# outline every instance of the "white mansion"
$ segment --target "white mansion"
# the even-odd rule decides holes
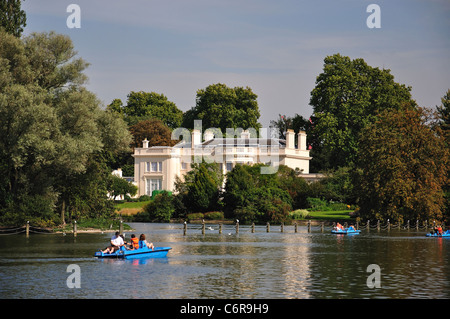
[[[207,130],[203,135],[203,142],[200,130],[194,130],[191,135],[174,146],[158,146],[148,147],[148,141],[144,139],[142,148],[135,148],[134,155],[134,176],[135,184],[139,187],[137,196],[146,195],[151,195],[154,190],[163,190],[174,191],[174,185],[177,175],[181,178],[191,169],[191,163],[206,161],[219,163],[224,174],[232,169],[236,163],[249,164],[262,163],[268,165],[261,168],[261,174],[275,173],[279,165],[285,165],[293,169],[298,169],[306,179],[315,179],[317,174],[309,174],[309,163],[311,159],[306,143],[306,132],[300,131],[297,135],[291,130],[286,131],[286,140],[273,138],[252,138],[247,130],[240,133],[240,137],[229,138],[217,137]],[[297,148],[295,141],[297,137]]]

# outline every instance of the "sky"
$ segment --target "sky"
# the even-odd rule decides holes
[[[126,104],[127,96],[131,91],[157,92],[165,95],[183,111],[194,107],[197,90],[206,88],[210,84],[223,83],[230,87],[249,86],[257,95],[261,115],[260,122],[265,128],[280,114],[290,116],[299,114],[307,118],[314,112],[309,104],[311,91],[315,86],[316,77],[323,71],[324,57],[338,53],[354,59],[363,58],[370,66],[390,69],[396,82],[412,87],[412,96],[421,107],[436,107],[450,86],[450,0],[444,0],[247,0],[54,0],[24,0],[21,6],[28,16],[24,34],[53,31],[70,36],[79,55],[91,64],[85,72],[89,78],[87,86],[106,105],[117,97]],[[380,9],[380,28],[369,28],[366,21],[373,12],[366,12],[369,4],[377,4]],[[68,28],[67,19],[73,12],[66,9],[72,3],[80,7],[80,28]]]

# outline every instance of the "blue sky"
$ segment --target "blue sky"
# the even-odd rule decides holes
[[[397,82],[411,86],[413,98],[422,106],[435,107],[450,86],[450,0],[391,0],[387,1],[343,0],[269,0],[132,0],[126,1],[108,0],[25,0],[22,6],[28,17],[24,34],[53,30],[70,36],[80,56],[91,64],[86,73],[90,79],[87,86],[105,105],[118,98],[125,102],[129,91],[152,91],[164,94],[182,110],[186,111],[195,105],[196,91],[214,83],[224,83],[229,86],[249,86],[257,94],[261,114],[260,121],[265,127],[281,113],[292,117],[295,113],[308,117],[313,113],[309,104],[310,94],[315,85],[316,78],[322,71],[325,56],[337,53],[353,58],[362,58],[371,66],[390,69]],[[66,24],[67,6],[73,2],[81,7],[81,29],[69,29]],[[381,29],[369,29],[366,24],[367,6],[372,3],[379,4],[381,11]]]

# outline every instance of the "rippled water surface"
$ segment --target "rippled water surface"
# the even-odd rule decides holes
[[[300,227],[296,234],[293,227],[286,227],[283,234],[273,225],[269,234],[264,227],[257,227],[255,233],[251,233],[250,228],[241,225],[239,235],[232,226],[225,226],[221,235],[217,225],[203,235],[198,227],[189,229],[184,237],[181,224],[160,224],[136,223],[131,225],[137,235],[144,233],[157,246],[172,246],[167,258],[124,260],[100,260],[93,257],[95,251],[106,246],[112,234],[80,234],[75,238],[70,234],[30,234],[29,239],[22,235],[0,235],[0,298],[340,298],[450,298],[450,238],[426,238],[424,232],[408,231],[364,231],[359,235],[350,236],[336,235],[318,230],[308,233],[306,228]],[[67,272],[67,266],[76,263],[80,268],[81,288],[67,288],[67,279],[71,272]],[[367,267],[373,263],[380,267],[380,288],[369,288]]]

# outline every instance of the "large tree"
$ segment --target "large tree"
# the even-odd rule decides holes
[[[128,94],[126,105],[123,105],[121,99],[114,99],[108,106],[109,109],[123,115],[126,121],[131,125],[133,125],[142,120],[154,119],[158,119],[170,128],[173,129],[180,127],[183,117],[183,112],[179,110],[175,103],[171,101],[163,94],[152,92],[139,91],[139,92],[132,91]]]
[[[258,121],[260,114],[257,101],[257,95],[248,87],[237,87],[231,88],[223,84],[219,83],[210,85],[204,89],[197,90],[196,106],[191,109],[184,114],[183,127],[194,129],[194,120],[202,120],[202,126],[203,130],[210,128],[219,128],[225,136],[226,129],[230,128],[234,129],[239,128],[245,129],[252,128],[258,132],[261,125]]]
[[[177,141],[171,139],[171,132],[169,128],[161,121],[157,119],[152,119],[150,120],[144,120],[139,122],[135,124],[130,127],[130,131],[133,137],[132,147],[142,147],[143,141],[146,138],[149,142],[149,147],[154,146],[173,146]]]
[[[313,154],[313,161],[320,159],[322,163],[314,163],[316,169],[323,169],[336,168],[342,166],[350,166],[355,162],[359,147],[358,136],[362,129],[376,120],[378,112],[388,109],[398,109],[404,102],[411,102],[410,88],[395,82],[393,76],[388,69],[381,69],[369,66],[363,59],[356,59],[352,60],[348,57],[337,54],[325,57],[323,72],[316,78],[316,85],[311,94],[310,104],[314,112],[312,118],[313,126],[311,135]]]
[[[444,204],[443,186],[447,183],[447,171],[449,163],[449,150],[445,145],[445,141],[427,121],[429,115],[427,110],[407,104],[398,109],[388,109],[382,112],[377,120],[363,129],[360,140],[358,168],[361,170],[358,184],[360,210],[362,218],[401,221],[421,219],[425,220],[433,219],[442,220],[443,216],[442,212]]]
[[[0,30],[0,165],[3,173],[0,179],[0,209],[2,213],[22,212],[24,217],[35,218],[23,204],[31,199],[36,203],[40,201],[45,208],[46,218],[53,212],[60,211],[63,222],[68,203],[80,205],[73,190],[84,188],[75,186],[90,179],[79,177],[92,171],[88,168],[95,166],[95,162],[101,161],[104,153],[113,153],[128,148],[130,137],[125,123],[115,115],[101,109],[100,103],[94,94],[86,90],[83,85],[87,78],[83,72],[88,64],[78,56],[69,37],[52,33],[35,33],[20,39]],[[96,189],[91,191],[92,196],[98,193]],[[106,197],[106,190],[103,197],[99,195],[96,200]],[[103,177],[94,174],[98,179]]]
[[[26,26],[26,15],[25,11],[21,10],[21,0],[0,0],[0,28],[4,28],[5,31],[17,37],[20,37],[24,27]]]

